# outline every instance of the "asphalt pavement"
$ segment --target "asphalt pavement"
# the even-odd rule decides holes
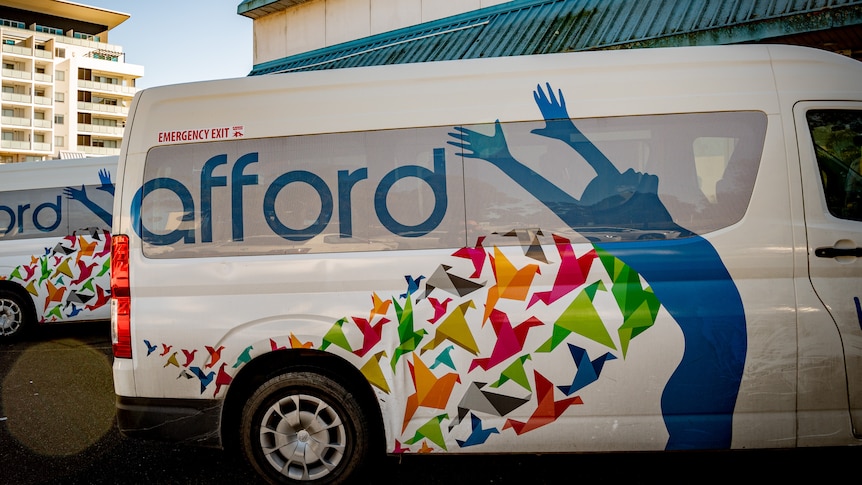
[[[122,438],[115,427],[109,323],[101,322],[45,326],[20,343],[0,343],[0,484],[28,485],[33,484],[200,484],[229,483],[237,485],[258,483],[257,477],[239,460],[221,450]],[[831,448],[808,450],[749,450],[722,452],[632,453],[551,455],[459,456],[428,456],[410,455],[386,458],[372,473],[374,484],[408,484],[412,485],[606,483],[642,484],[661,482],[665,484],[708,482],[796,481],[812,470],[819,480],[839,479],[843,471],[855,469],[862,457],[862,448]]]

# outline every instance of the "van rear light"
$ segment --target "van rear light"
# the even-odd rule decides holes
[[[112,341],[113,354],[115,358],[132,358],[132,350],[130,316],[129,258],[129,238],[125,235],[116,235],[112,237],[111,254],[111,294],[112,298],[111,305]]]

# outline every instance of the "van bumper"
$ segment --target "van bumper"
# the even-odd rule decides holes
[[[220,422],[223,400],[146,398],[121,396],[116,398],[117,425],[121,435],[132,438],[174,442],[209,447],[222,447],[220,428]]]

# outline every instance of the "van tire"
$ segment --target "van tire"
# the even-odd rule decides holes
[[[5,288],[0,288],[0,342],[9,342],[20,339],[33,327],[35,321],[29,299],[24,299],[21,294],[13,289]]]
[[[251,396],[243,408],[240,429],[240,446],[246,459],[258,473],[272,483],[341,484],[358,477],[369,456],[371,433],[370,425],[355,396],[339,382],[319,372],[303,370],[283,373],[266,381]]]

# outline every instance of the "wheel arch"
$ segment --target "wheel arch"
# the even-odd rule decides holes
[[[332,353],[310,349],[287,349],[269,352],[250,361],[234,376],[225,398],[220,429],[222,444],[225,449],[236,451],[239,440],[240,421],[243,405],[257,388],[270,379],[282,373],[293,371],[311,371],[319,373],[339,382],[355,395],[359,404],[372,424],[372,442],[368,444],[374,453],[385,454],[385,434],[381,409],[372,386],[360,371],[346,360]]]
[[[17,283],[7,280],[0,280],[0,290],[4,290],[16,294],[20,299],[25,308],[23,310],[27,312],[27,316],[28,320],[24,323],[28,323],[35,325],[39,323],[39,318],[37,317],[34,300],[29,292],[22,286]]]

